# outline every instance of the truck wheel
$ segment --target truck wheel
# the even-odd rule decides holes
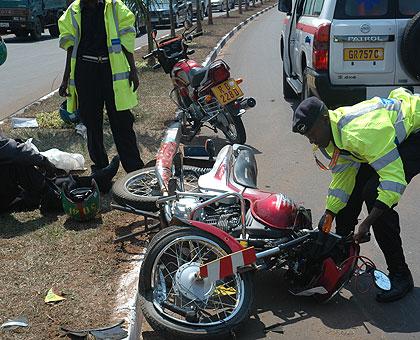
[[[284,98],[289,99],[296,98],[296,93],[287,81],[287,77],[283,64],[283,92]]]
[[[30,32],[32,40],[37,41],[41,39],[42,34],[43,30],[41,22],[42,21],[38,18],[36,18],[35,21],[35,25],[34,29]]]
[[[19,38],[26,38],[28,36],[29,32],[25,31],[18,31],[20,32],[15,32],[15,36]]]
[[[420,35],[420,13],[417,13],[408,23],[404,31],[404,34],[401,43],[401,53],[402,61],[409,74],[413,77],[418,80],[420,79],[420,66],[418,61],[420,57],[420,47],[419,43]]]
[[[48,28],[50,36],[54,38],[60,37],[59,36],[60,34],[59,30],[58,25],[53,25]]]

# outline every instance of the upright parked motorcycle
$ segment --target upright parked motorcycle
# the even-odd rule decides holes
[[[140,271],[139,294],[143,314],[153,328],[168,338],[215,338],[229,334],[248,318],[253,298],[253,272],[257,270],[282,270],[290,293],[299,296],[314,296],[321,301],[328,301],[347,283],[354,274],[373,273],[382,289],[390,289],[390,283],[385,274],[376,270],[374,264],[368,259],[359,255],[359,246],[353,242],[352,234],[345,237],[313,228],[310,211],[292,201],[283,194],[263,191],[257,188],[257,168],[253,150],[243,145],[227,145],[220,151],[210,172],[199,176],[197,192],[182,192],[171,189],[170,176],[171,163],[165,155],[172,157],[175,153],[176,147],[169,141],[163,143],[157,159],[156,176],[164,194],[157,202],[169,226],[156,234],[148,248]]]
[[[235,79],[231,76],[228,65],[222,60],[217,60],[204,67],[199,63],[187,57],[195,52],[187,47],[194,37],[201,36],[202,32],[193,34],[195,29],[185,29],[182,34],[173,38],[166,38],[160,42],[156,41],[156,30],[152,33],[157,48],[142,58],[147,59],[153,56],[157,58],[158,62],[154,67],[155,69],[162,67],[166,74],[170,74],[174,87],[171,93],[171,97],[179,107],[178,116],[182,123],[182,133],[185,140],[189,141],[199,132],[202,126],[206,125],[216,132],[219,128],[231,143],[245,144],[246,140],[246,132],[241,117],[245,110],[256,105],[255,98],[245,98],[239,85],[243,79]]]

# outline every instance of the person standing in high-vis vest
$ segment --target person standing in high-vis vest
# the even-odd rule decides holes
[[[75,0],[68,8],[59,20],[60,37],[59,46],[67,51],[66,66],[62,83],[59,89],[59,94],[67,99],[67,111],[72,113],[78,111],[81,120],[87,128],[89,154],[93,163],[92,170],[105,168],[109,163],[107,154],[103,142],[103,108],[105,103],[107,113],[114,140],[122,165],[126,172],[131,172],[144,166],[137,147],[136,137],[133,127],[134,120],[130,109],[137,105],[137,96],[136,91],[139,85],[139,81],[133,55],[135,39],[134,15],[124,4],[121,0]]]
[[[377,241],[385,257],[391,280],[391,290],[378,292],[376,299],[380,302],[391,302],[404,297],[414,286],[412,275],[405,261],[400,234],[399,215],[394,209],[408,184],[420,171],[420,97],[403,88],[392,90],[388,98],[375,97],[355,105],[329,110],[322,101],[315,97],[306,98],[296,109],[293,118],[293,132],[299,133],[307,137],[314,146],[314,156],[319,168],[332,171],[332,178],[326,201],[326,211],[318,227],[328,232],[335,217],[336,231],[339,235],[346,236],[355,230],[364,201],[370,214],[360,224],[354,236],[355,241],[359,243],[364,241],[372,226]],[[323,164],[317,157],[315,152],[318,148],[328,160],[329,164]]]

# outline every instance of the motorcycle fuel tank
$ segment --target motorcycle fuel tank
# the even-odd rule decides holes
[[[177,81],[183,83],[180,85],[188,86],[190,82],[190,78],[189,75],[190,71],[194,68],[203,68],[200,64],[193,60],[182,60],[177,63],[174,67],[172,71],[172,76],[173,80],[177,85]]]
[[[297,208],[295,203],[284,195],[279,193],[275,194],[273,193],[266,197],[255,201],[252,205],[252,211],[253,215],[256,219],[269,226],[275,228],[285,229],[286,228],[292,228],[296,217]]]

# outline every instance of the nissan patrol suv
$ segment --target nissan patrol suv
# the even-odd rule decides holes
[[[420,0],[279,0],[278,10],[287,14],[284,18],[280,44],[283,63],[283,90],[285,98],[300,95],[302,99],[315,95],[322,99],[329,106],[349,105],[376,96],[387,97],[390,91],[397,87],[405,87],[416,93],[420,93],[420,12]]]

